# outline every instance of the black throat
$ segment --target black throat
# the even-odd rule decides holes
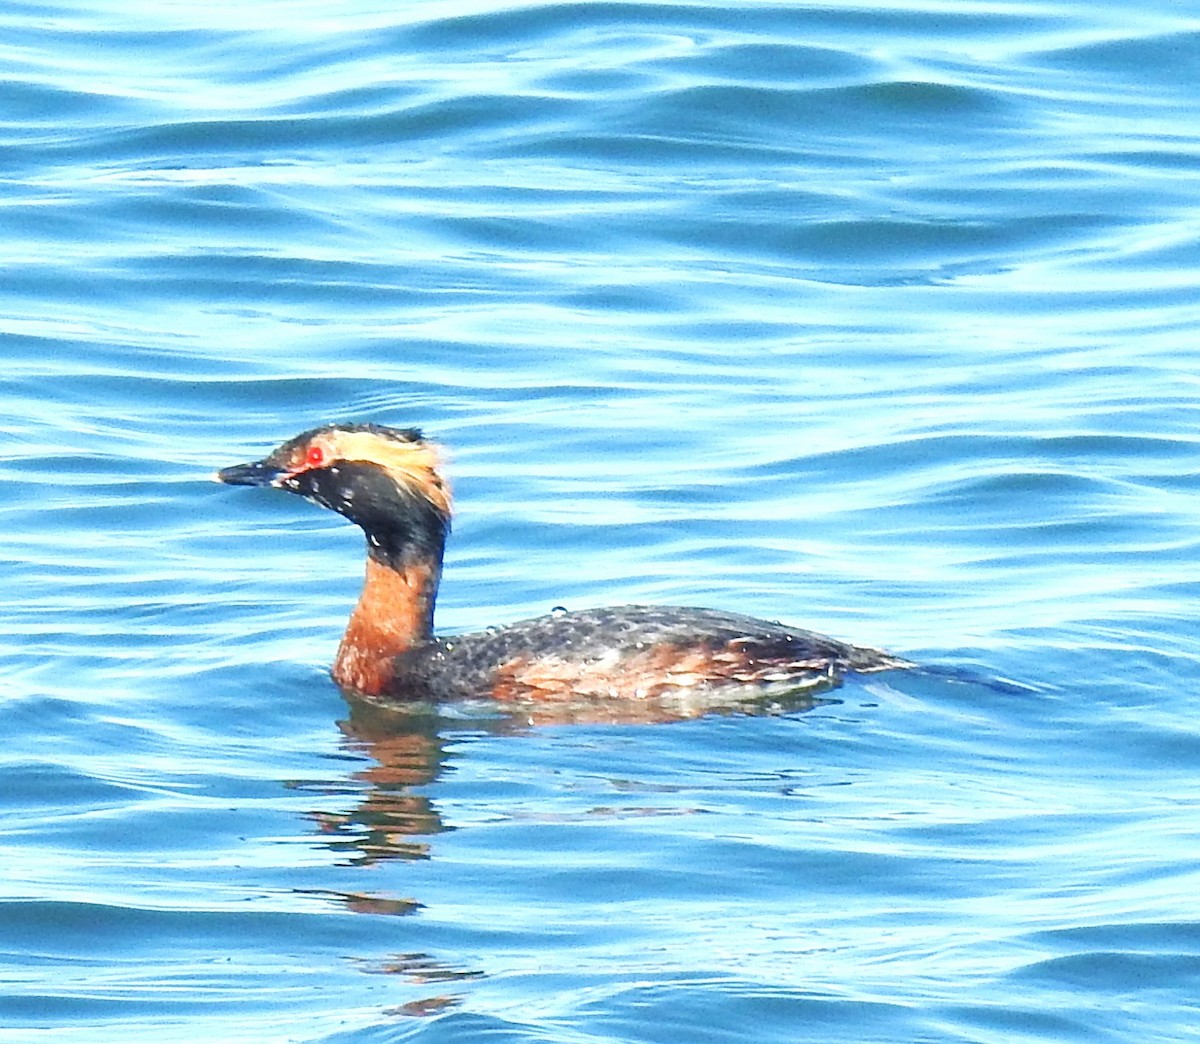
[[[435,578],[440,574],[445,544],[451,520],[418,491],[398,482],[381,465],[365,462],[339,462],[326,467],[308,470],[294,477],[295,491],[321,505],[341,514],[361,527],[366,535],[368,555],[378,563],[398,571],[405,571],[415,565],[423,565],[431,569]]]

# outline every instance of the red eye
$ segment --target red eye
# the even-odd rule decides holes
[[[319,467],[323,464],[324,458],[324,452],[322,448],[314,445],[308,451],[306,458],[306,463],[311,467]]]

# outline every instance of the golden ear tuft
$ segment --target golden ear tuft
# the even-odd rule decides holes
[[[441,470],[443,464],[441,448],[435,443],[418,438],[413,441],[403,441],[382,436],[370,431],[344,431],[333,432],[332,445],[338,459],[371,463],[384,468],[395,480],[423,497],[448,519],[452,512],[452,494]]]

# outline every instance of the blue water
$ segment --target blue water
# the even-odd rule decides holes
[[[112,1042],[847,1042],[1180,1041],[1200,1038],[1198,537],[1200,355],[1200,10],[1173,2],[590,3],[529,5],[266,0],[220,5],[65,0],[0,7],[0,392],[4,583],[0,650],[0,1033],[5,1041]],[[286,495],[216,486],[208,474],[332,418],[419,426],[449,446],[459,508],[438,617],[445,631],[506,622],[553,607],[649,601],[707,605],[786,620],[949,669],[853,680],[827,705],[773,716],[524,729],[452,708],[426,716],[353,712],[325,673],[361,577],[361,536],[340,519]]]

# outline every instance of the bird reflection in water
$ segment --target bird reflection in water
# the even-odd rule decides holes
[[[499,713],[494,705],[458,708],[455,716],[426,705],[394,705],[346,694],[349,716],[339,723],[347,752],[368,757],[370,764],[352,774],[353,790],[358,801],[344,811],[316,811],[309,814],[326,845],[343,857],[344,865],[366,867],[388,862],[432,859],[431,838],[454,828],[446,824],[428,792],[451,760],[447,747],[467,734],[516,735],[541,727],[569,724],[618,725],[677,722],[708,714],[774,715],[804,711],[825,702],[810,689],[764,697],[761,690],[748,690],[742,700],[726,692],[723,701],[690,703],[679,700],[612,700],[599,704],[592,700],[506,707]],[[396,953],[381,959],[363,959],[356,962],[364,973],[398,976],[414,986],[467,982],[485,977],[485,971],[459,967],[426,953]],[[303,894],[329,899],[354,912],[379,916],[404,916],[417,913],[424,905],[416,899],[365,892],[304,890]],[[461,995],[448,990],[385,1009],[387,1016],[434,1016],[462,1003]],[[344,783],[320,785],[323,793],[346,793],[352,789]],[[596,814],[617,814],[611,809],[595,809]]]
[[[438,779],[446,758],[438,715],[415,708],[393,709],[351,700],[349,717],[338,723],[349,751],[367,756],[372,764],[352,774],[362,799],[348,811],[321,811],[310,813],[320,833],[328,837],[327,845],[353,865],[368,866],[387,860],[418,860],[430,858],[429,838],[448,829],[429,797],[418,789]]]
[[[624,725],[678,722],[708,715],[770,716],[807,711],[828,701],[809,688],[766,696],[761,689],[750,688],[740,693],[728,691],[686,699],[677,695],[654,699],[556,701],[553,705],[534,701],[497,711],[495,705],[460,708],[462,717],[450,717],[426,705],[385,703],[347,694],[350,716],[339,723],[348,750],[368,756],[372,764],[354,774],[355,783],[366,786],[357,805],[347,810],[312,812],[312,818],[332,849],[344,855],[350,865],[369,866],[386,860],[420,860],[430,858],[430,837],[454,828],[447,826],[425,788],[438,779],[448,759],[444,732],[461,735],[466,732],[511,736],[554,725]]]

